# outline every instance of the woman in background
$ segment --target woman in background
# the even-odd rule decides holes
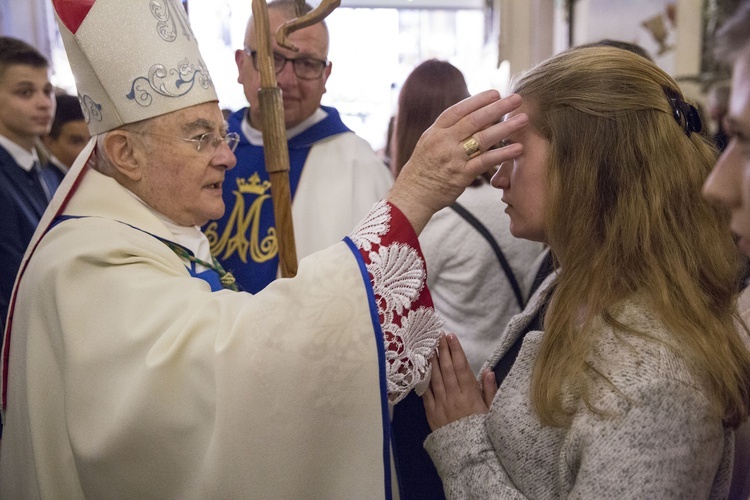
[[[423,397],[432,432],[425,444],[441,476],[448,497],[619,498],[726,498],[731,475],[733,430],[748,417],[750,357],[734,324],[739,259],[728,226],[727,214],[701,198],[701,187],[715,160],[715,151],[699,133],[701,126],[695,107],[687,103],[675,81],[648,60],[618,48],[575,48],[542,63],[520,79],[514,90],[525,99],[519,111],[529,114],[530,125],[509,138],[525,147],[520,158],[502,165],[492,183],[503,190],[513,235],[549,244],[560,269],[547,279],[524,312],[513,319],[486,368],[509,357],[504,373],[483,372],[480,389],[455,335],[441,339],[430,388]]]
[[[492,174],[478,178],[459,198],[455,206],[436,212],[419,237],[427,268],[427,280],[436,310],[445,321],[445,330],[456,334],[463,344],[471,365],[477,373],[493,349],[510,318],[521,311],[539,265],[543,244],[514,238],[509,231],[510,220],[503,210],[502,193],[488,184]],[[463,73],[450,63],[433,59],[419,64],[406,79],[401,89],[392,140],[392,171],[396,177],[410,157],[418,140],[444,110],[470,96]],[[421,443],[429,432],[422,403],[416,395],[410,395],[409,400],[396,406],[394,417],[394,439],[402,499],[417,498],[440,498],[442,494],[440,481]]]
[[[504,212],[505,207],[501,192],[491,186],[489,181],[494,171],[478,179],[457,199],[457,204],[436,213],[422,232],[419,239],[427,264],[428,282],[436,309],[445,321],[445,330],[457,334],[472,367],[477,374],[511,317],[522,310],[538,267],[543,244],[515,238],[509,231],[510,219]],[[444,110],[470,95],[463,75],[460,70],[448,62],[433,59],[424,62],[415,68],[405,81],[400,92],[392,143],[393,172],[396,177],[410,157],[419,138]]]

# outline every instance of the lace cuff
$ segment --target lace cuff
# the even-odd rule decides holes
[[[416,234],[408,220],[398,208],[382,200],[349,236],[364,258],[375,297],[384,338],[389,401],[394,404],[404,398],[412,388],[421,395],[429,384],[429,360],[435,352],[439,337],[442,332],[443,321],[435,312],[429,291],[426,286],[426,269]]]

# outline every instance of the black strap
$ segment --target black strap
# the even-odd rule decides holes
[[[500,388],[516,360],[521,348],[526,335],[531,331],[543,330],[543,312],[546,308],[546,304],[537,310],[535,315],[527,326],[523,330],[505,354],[501,357],[493,368],[497,385]]]
[[[537,273],[532,284],[528,297],[530,298],[541,284],[554,270],[554,261],[550,248],[545,249],[546,254],[538,269]]]
[[[460,204],[456,202],[450,206],[455,211],[474,227],[487,241],[490,245],[495,253],[497,258],[501,265],[512,288],[518,305],[522,311],[525,307],[525,301],[519,285],[511,268],[500,247],[488,230],[479,220]]]

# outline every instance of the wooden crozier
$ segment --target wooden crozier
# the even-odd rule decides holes
[[[257,52],[258,67],[261,79],[261,87],[259,91],[259,102],[263,123],[262,133],[264,146],[265,166],[271,180],[271,192],[275,218],[280,273],[282,277],[295,277],[298,267],[292,217],[289,177],[289,159],[281,90],[277,86],[266,0],[252,0],[252,6],[254,25],[258,43]],[[336,8],[340,5],[340,0],[323,0],[319,6],[307,14],[292,20],[281,26],[276,34],[277,44],[294,51],[298,49],[286,38],[293,32],[321,21]],[[297,0],[299,13],[304,1]]]

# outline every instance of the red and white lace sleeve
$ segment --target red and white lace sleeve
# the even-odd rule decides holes
[[[406,396],[414,388],[420,396],[429,384],[429,360],[435,352],[439,337],[442,332],[443,321],[435,312],[429,291],[426,286],[426,269],[417,236],[408,220],[398,208],[382,200],[349,236],[364,258],[374,293],[385,344],[385,354],[389,400],[395,404]]]

